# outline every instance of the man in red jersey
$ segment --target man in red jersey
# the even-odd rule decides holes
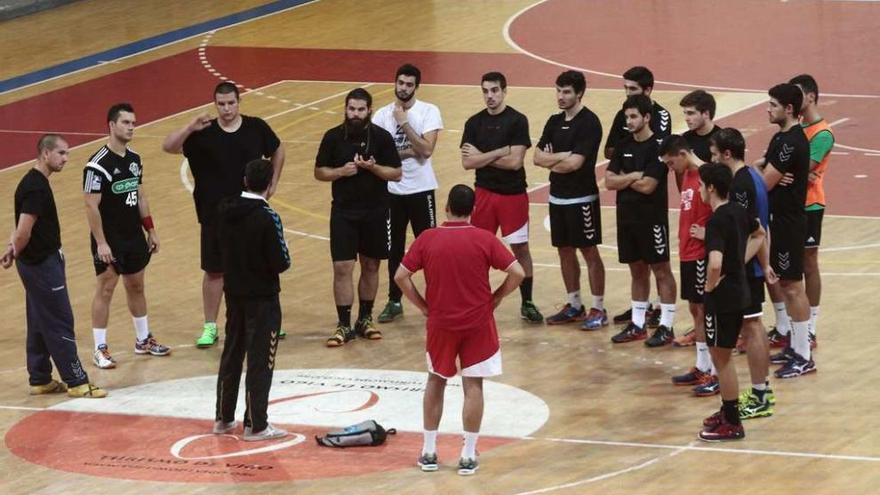
[[[436,444],[437,431],[441,419],[446,381],[460,369],[464,394],[463,416],[464,442],[457,472],[462,475],[472,475],[478,468],[476,445],[483,413],[482,381],[484,377],[500,375],[502,370],[501,355],[493,311],[503,298],[518,287],[526,273],[514,256],[494,234],[469,224],[475,200],[474,190],[464,185],[456,185],[450,191],[446,208],[447,221],[437,228],[425,230],[411,246],[396,273],[395,280],[406,297],[428,318],[426,350],[429,374],[423,402],[424,442],[418,464],[423,471],[436,471],[438,467]],[[507,276],[502,284],[493,292],[490,287],[488,273],[490,268],[506,271]],[[421,295],[412,282],[412,274],[421,269],[425,270],[426,298]]]

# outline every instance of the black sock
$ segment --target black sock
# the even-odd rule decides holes
[[[532,295],[533,277],[529,276],[524,278],[521,283],[519,287],[523,303],[524,302],[532,300]]]
[[[374,301],[372,300],[359,300],[359,304],[358,321],[360,321],[372,317],[372,313]]]
[[[728,423],[735,425],[741,424],[738,409],[738,402],[737,398],[732,400],[722,400],[722,411]]]
[[[752,389],[752,393],[759,399],[759,401],[763,402],[765,397],[766,392],[766,388],[765,390],[758,390],[753,387]]]
[[[351,315],[352,305],[338,305],[336,306],[338,317],[338,323],[343,326],[350,327],[351,325]]]

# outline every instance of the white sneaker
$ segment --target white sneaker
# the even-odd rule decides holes
[[[246,428],[242,439],[245,441],[260,441],[280,438],[288,435],[288,432],[282,429],[275,427],[267,423],[267,427],[262,431],[255,433],[252,432],[251,428]]]
[[[115,361],[110,354],[108,348],[106,344],[101,344],[98,348],[93,355],[93,361],[96,366],[101,369],[111,369],[116,367]]]
[[[215,421],[213,428],[213,434],[227,434],[233,431],[237,427],[237,422],[234,420],[228,423],[222,421]]]

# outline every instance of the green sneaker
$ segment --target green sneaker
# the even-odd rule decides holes
[[[203,328],[203,332],[201,336],[196,340],[196,348],[207,348],[213,346],[217,342],[218,338],[217,326],[216,323],[205,323]]]
[[[544,318],[532,301],[524,301],[521,306],[521,318],[531,323],[544,323]]]
[[[750,388],[741,393],[738,399],[739,407],[738,405],[740,419],[750,419],[773,416],[774,411],[773,407],[769,400],[769,396],[765,393],[763,402],[753,393]]]
[[[329,338],[327,340],[325,344],[328,347],[339,347],[356,338],[356,334],[351,327],[338,324],[333,335]]]
[[[286,338],[287,334],[283,329],[280,329],[277,335],[279,337],[277,338],[282,340]]]
[[[402,316],[403,316],[403,309],[401,301],[391,301],[390,299],[378,317],[378,323],[388,323],[393,321]]]

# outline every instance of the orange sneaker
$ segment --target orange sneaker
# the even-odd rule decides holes
[[[695,336],[695,332],[693,328],[684,334],[678,337],[673,340],[673,346],[678,347],[683,347],[692,346],[696,344]]]

